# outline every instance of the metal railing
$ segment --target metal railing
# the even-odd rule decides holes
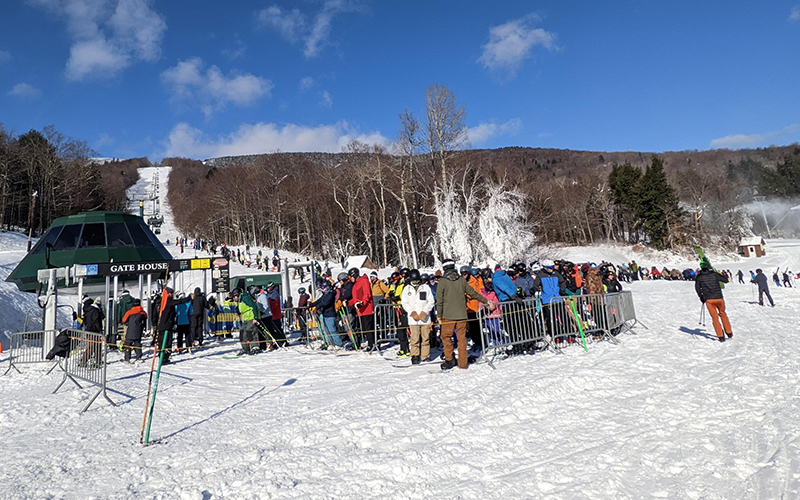
[[[478,314],[482,335],[482,350],[481,359],[493,366],[495,356],[522,351],[552,347],[559,353],[561,347],[582,341],[581,335],[588,340],[605,339],[617,343],[616,334],[629,330],[638,323],[636,316],[631,292],[625,291],[619,293],[578,295],[557,297],[549,304],[543,304],[536,298],[501,302],[495,310],[482,306]]]
[[[64,377],[57,387],[53,391],[54,395],[67,380],[71,380],[79,388],[83,388],[77,380],[81,380],[90,385],[95,386],[99,389],[80,412],[86,412],[101,393],[112,406],[117,406],[106,393],[106,378],[107,355],[108,351],[104,335],[100,333],[96,333],[77,330],[66,330],[70,337],[70,346],[68,354],[63,363],[64,371]]]
[[[35,331],[14,333],[10,335],[9,366],[4,375],[13,369],[20,373],[18,365],[50,362],[45,358],[49,350],[53,347],[57,331],[53,330],[41,331]],[[56,362],[47,373],[49,374],[57,365]]]
[[[386,343],[393,343],[398,341],[397,334],[401,324],[401,317],[402,311],[399,304],[380,304],[374,306],[374,324],[376,339],[375,345],[379,346]]]

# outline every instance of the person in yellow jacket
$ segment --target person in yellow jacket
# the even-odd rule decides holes
[[[371,271],[370,276],[371,291],[373,298],[373,304],[378,305],[384,303],[389,293],[389,288],[385,282],[379,279],[376,271]]]

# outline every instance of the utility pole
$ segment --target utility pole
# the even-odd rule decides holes
[[[754,200],[758,202],[760,206],[762,212],[762,216],[767,230],[769,240],[770,239],[772,239],[771,234],[771,233],[767,219],[764,210],[763,206],[763,202],[765,198],[765,196],[754,196]]]

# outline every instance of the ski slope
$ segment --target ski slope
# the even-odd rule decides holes
[[[800,415],[797,384],[800,350],[795,340],[800,294],[794,289],[774,289],[775,309],[752,304],[750,285],[729,285],[725,291],[735,337],[722,345],[714,340],[711,326],[698,325],[700,308],[691,283],[656,281],[631,284],[639,316],[649,328],[622,336],[622,344],[593,343],[586,352],[574,346],[561,355],[545,352],[503,360],[496,369],[476,364],[466,370],[432,374],[427,367],[397,368],[378,355],[335,356],[310,352],[301,347],[238,359],[223,359],[239,348],[232,339],[175,360],[163,370],[151,437],[161,443],[144,448],[138,444],[149,365],[125,366],[114,352],[107,370],[116,408],[100,400],[84,416],[77,413],[94,391],[69,387],[52,396],[60,377],[40,366],[2,378],[0,426],[5,452],[0,498],[549,498],[797,498],[800,494]]]
[[[735,336],[723,345],[715,340],[712,324],[700,325],[700,304],[690,282],[651,281],[631,283],[638,316],[647,327],[621,336],[619,346],[606,342],[590,343],[588,353],[573,345],[561,356],[549,351],[498,361],[496,371],[484,364],[440,374],[436,365],[396,368],[382,356],[362,354],[339,356],[311,352],[300,346],[251,357],[224,359],[239,349],[234,339],[212,344],[192,355],[176,355],[162,373],[149,447],[138,445],[150,364],[126,365],[112,351],[107,373],[115,408],[100,399],[84,415],[78,413],[95,391],[68,386],[51,395],[61,376],[38,365],[0,378],[0,432],[4,449],[0,493],[2,499],[328,499],[332,498],[543,499],[771,499],[800,497],[800,392],[795,381],[800,370],[800,347],[796,340],[800,290],[772,287],[776,308],[754,305],[752,285],[728,285],[724,291]],[[718,268],[767,270],[800,263],[800,241],[769,241],[766,257],[728,262],[711,260]],[[0,234],[0,249],[11,249],[2,266],[21,256],[16,235]],[[4,311],[20,306],[20,292],[0,286],[0,304]],[[581,249],[562,249],[572,260],[580,261]],[[629,259],[627,249],[607,249],[620,254],[607,260]],[[666,263],[635,258],[642,265],[660,267]],[[589,247],[585,260],[600,260],[590,253],[605,250]]]

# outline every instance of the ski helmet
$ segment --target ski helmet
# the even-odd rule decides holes
[[[421,277],[420,272],[416,269],[411,269],[408,273],[406,277],[407,282],[412,283],[421,281]]]
[[[298,293],[300,294],[304,294],[306,291],[307,290],[303,287],[301,287],[298,289]]]
[[[261,287],[257,285],[253,285],[248,288],[249,293],[254,296],[258,294],[260,290]]]
[[[459,273],[463,275],[464,274],[465,274],[469,275],[471,271],[469,266],[461,266],[459,270]]]
[[[401,277],[400,273],[398,272],[393,272],[390,277],[390,281],[394,282],[398,281]]]
[[[421,280],[426,282],[430,280],[430,275],[426,273],[423,273],[421,276]]]
[[[404,276],[404,278],[409,271],[409,268],[404,267],[399,270],[400,275]]]
[[[491,269],[487,268],[483,268],[481,271],[481,276],[483,280],[487,280],[492,278],[492,273]]]
[[[354,267],[355,268],[351,268],[348,272],[348,276],[355,278],[357,278],[360,276],[360,272],[359,269]]]
[[[542,266],[538,261],[534,261],[536,262],[531,263],[531,271],[535,273],[536,273],[542,270]]]
[[[343,272],[342,272],[337,275],[337,281],[346,281],[348,278],[348,274]]]

